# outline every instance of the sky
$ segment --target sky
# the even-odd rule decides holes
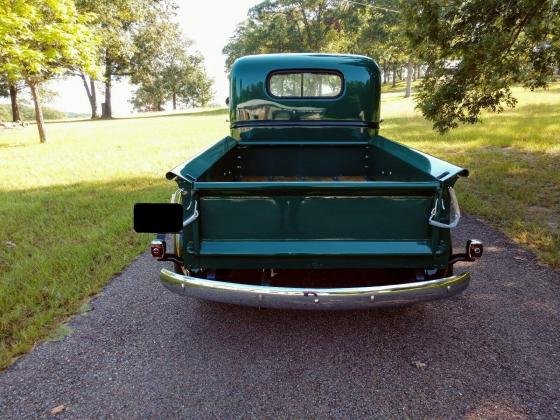
[[[233,34],[237,24],[246,18],[248,9],[261,0],[175,0],[179,7],[177,19],[182,28],[184,35],[194,41],[193,48],[201,52],[205,59],[205,66],[208,74],[214,81],[214,102],[225,105],[225,100],[228,95],[228,82],[225,72],[225,56],[221,54],[223,48]],[[65,80],[50,82],[50,87],[60,93],[49,105],[66,112],[89,113],[90,109],[86,94],[81,79],[77,78],[69,78]],[[125,80],[115,83],[112,96],[113,102],[113,111],[115,115],[125,115],[133,111],[129,101],[131,97],[131,87]],[[100,90],[98,103],[102,101],[102,90]]]

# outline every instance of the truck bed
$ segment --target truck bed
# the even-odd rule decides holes
[[[235,146],[206,171],[198,180],[199,183],[210,182],[329,182],[335,181],[348,182],[389,181],[414,182],[433,181],[433,177],[378,147],[370,144],[352,145],[331,144],[313,145],[289,145],[252,144]]]
[[[430,225],[429,218],[437,199],[449,201],[446,189],[453,185],[458,175],[467,175],[466,170],[378,136],[367,141],[347,141],[325,140],[320,143],[300,140],[288,141],[237,141],[228,136],[197,157],[175,168],[166,175],[170,179],[177,177],[184,192],[184,220],[199,215],[183,232],[183,258],[187,266],[195,269],[335,269],[364,268],[445,269],[452,249],[449,230]]]

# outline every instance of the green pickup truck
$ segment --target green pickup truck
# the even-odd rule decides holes
[[[465,253],[453,254],[450,231],[459,221],[460,213],[453,187],[457,179],[469,175],[467,170],[379,136],[380,112],[380,70],[374,60],[364,56],[320,54],[271,54],[239,58],[231,68],[229,105],[231,133],[205,151],[168,172],[165,176],[179,185],[168,204],[139,203],[134,206],[135,231],[159,233],[151,245],[151,254],[160,261],[173,261],[174,270],[162,269],[160,277],[164,286],[179,294],[220,302],[271,308],[318,309],[352,309],[407,304],[453,296],[468,288],[470,273],[453,274],[453,264],[459,261],[473,261],[482,256],[483,246],[479,240],[467,241]]]

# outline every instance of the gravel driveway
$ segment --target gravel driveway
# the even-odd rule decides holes
[[[472,266],[473,282],[465,294],[446,300],[406,307],[362,312],[293,312],[253,309],[198,301],[173,295],[157,283],[159,265],[144,253],[91,302],[92,310],[71,320],[72,334],[60,341],[43,343],[0,376],[0,417],[50,417],[52,408],[59,407],[57,417],[304,417],[458,417],[560,417],[560,273],[539,265],[533,255],[515,246],[505,236],[477,221],[465,216],[455,236],[458,246],[470,237],[481,238],[486,246],[484,259]]]

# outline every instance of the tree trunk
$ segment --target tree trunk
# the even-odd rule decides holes
[[[112,119],[111,92],[111,64],[110,60],[106,57],[105,80],[105,99],[104,106],[102,110],[102,118],[107,119]]]
[[[92,112],[91,118],[93,119],[97,118],[98,114],[97,113],[97,99],[95,82],[94,80],[90,78],[90,82],[91,98],[92,98],[90,102],[91,102]]]
[[[11,102],[12,116],[13,122],[17,122],[22,120],[21,119],[19,107],[17,101],[17,89],[15,85],[9,85],[9,89]]]
[[[394,63],[392,67],[392,87],[395,87],[396,85],[397,67],[396,63]]]
[[[111,78],[109,75],[109,77],[105,82],[105,99],[104,106],[102,112],[102,118],[106,119],[110,119],[112,118],[111,97]]]
[[[175,92],[173,92],[172,96],[173,110],[176,110],[177,106],[177,96]]]
[[[388,68],[386,60],[385,62],[384,60],[382,68],[383,70],[383,84],[387,84],[388,80]]]
[[[90,78],[89,85],[88,84],[86,76],[82,73],[80,75],[82,79],[90,104],[91,110],[91,119],[97,118],[97,105],[95,85],[94,80]]]
[[[407,71],[406,82],[405,98],[407,98],[411,96],[412,90],[412,82],[413,70],[413,66],[412,62],[408,61],[406,67]]]
[[[39,134],[40,143],[46,143],[47,141],[46,133],[45,129],[43,116],[40,96],[38,88],[38,83],[31,80],[27,80],[27,83],[30,88],[34,102],[36,122]]]

